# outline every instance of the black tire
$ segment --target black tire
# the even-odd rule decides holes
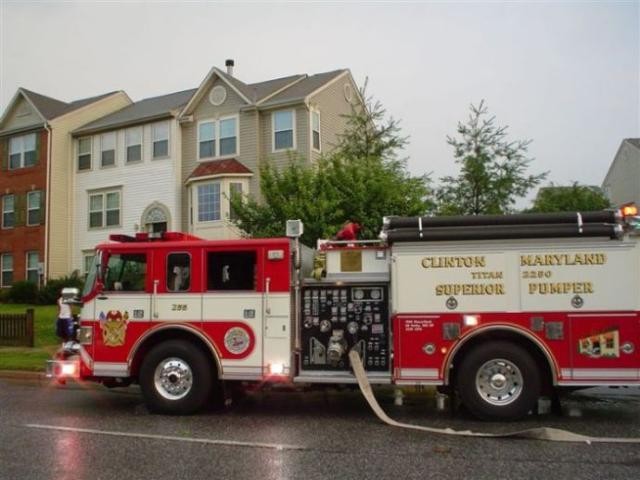
[[[203,407],[210,398],[215,379],[210,360],[202,350],[192,343],[182,340],[170,340],[161,343],[152,348],[142,362],[139,378],[140,387],[147,406],[151,412],[174,415],[186,415],[195,413]]]
[[[518,420],[535,408],[541,391],[541,376],[537,363],[530,353],[516,344],[506,341],[496,341],[476,346],[465,355],[460,364],[457,376],[457,388],[462,404],[476,417],[486,420]]]

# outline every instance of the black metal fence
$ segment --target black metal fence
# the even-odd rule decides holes
[[[34,347],[34,309],[27,309],[25,313],[15,314],[0,314],[0,346],[23,346]]]

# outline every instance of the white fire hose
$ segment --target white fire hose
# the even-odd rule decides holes
[[[382,410],[374,395],[359,355],[351,349],[349,356],[354,373],[362,393],[373,411],[380,420],[388,425],[439,434],[473,437],[504,438],[521,438],[565,442],[604,443],[640,443],[640,438],[600,437],[587,436],[556,428],[542,427],[506,433],[493,433],[475,432],[468,430],[460,431],[449,428],[436,428],[404,423],[393,420]]]

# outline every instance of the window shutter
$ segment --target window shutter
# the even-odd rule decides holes
[[[34,166],[38,164],[40,159],[41,143],[41,137],[43,136],[43,132],[37,132],[35,136],[35,154],[36,152]]]
[[[27,203],[27,198],[26,194],[16,194],[14,198],[15,198],[15,202],[14,206],[15,210],[15,226],[17,227],[26,225]]]
[[[2,159],[2,170],[8,170],[8,159],[9,155],[8,151],[9,145],[9,141],[7,137],[0,139],[0,155]]]
[[[45,215],[46,211],[46,198],[45,191],[41,189],[40,196],[40,219],[39,223],[40,225],[44,225],[46,223],[46,219]]]

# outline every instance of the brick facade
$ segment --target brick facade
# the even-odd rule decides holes
[[[26,258],[27,252],[38,252],[40,262],[44,262],[45,252],[46,195],[48,146],[48,132],[41,128],[27,133],[36,132],[36,165],[29,167],[10,170],[8,166],[9,136],[0,138],[0,210],[2,206],[2,198],[6,195],[14,195],[15,201],[15,225],[11,228],[0,228],[0,254],[11,253],[13,257],[13,282],[22,281],[27,278],[26,265]],[[40,225],[27,225],[27,194],[32,191],[41,191]]]

